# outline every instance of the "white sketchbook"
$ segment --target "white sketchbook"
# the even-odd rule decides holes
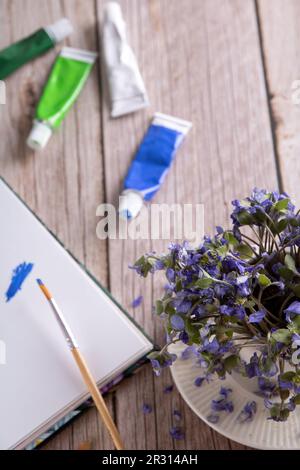
[[[77,367],[51,310],[35,279],[40,277],[52,293],[70,326],[82,352],[98,384],[105,385],[150,351],[153,345],[123,311],[68,253],[0,178],[0,371],[0,449],[22,448],[89,397]],[[22,270],[28,272],[21,283],[20,276]],[[19,271],[12,272],[19,266]]]

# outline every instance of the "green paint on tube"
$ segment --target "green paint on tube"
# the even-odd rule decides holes
[[[27,141],[28,146],[35,150],[39,150],[45,147],[54,130],[58,128],[80,93],[90,73],[97,56],[96,53],[88,51],[66,47],[62,49],[55,62],[37,107],[33,127]]]
[[[44,28],[39,29],[31,35],[23,39],[0,51],[0,80],[4,79],[23,65],[41,55],[53,47],[59,42],[63,40],[67,36],[72,33],[73,29],[70,22],[67,18],[63,18],[55,23]]]

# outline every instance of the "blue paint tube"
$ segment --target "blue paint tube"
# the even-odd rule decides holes
[[[120,197],[119,206],[119,211],[120,217],[130,220],[136,217],[143,205],[144,201],[150,201],[154,196],[161,186],[175,156],[176,152],[192,125],[190,122],[160,113],[155,113],[153,120],[144,137],[126,176],[124,184],[124,189]]]

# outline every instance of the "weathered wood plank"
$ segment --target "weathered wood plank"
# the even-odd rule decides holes
[[[107,284],[107,266],[106,243],[97,239],[95,234],[96,222],[95,214],[97,205],[104,201],[104,193],[101,142],[101,123],[99,73],[97,64],[77,103],[66,119],[62,127],[51,140],[46,148],[41,154],[35,153],[26,148],[25,141],[31,126],[35,106],[48,73],[60,46],[53,51],[22,68],[6,80],[7,94],[7,104],[0,107],[0,173],[80,261],[85,263],[90,270],[103,284]],[[40,27],[51,23],[63,16],[69,17],[75,28],[74,34],[66,41],[67,45],[97,50],[97,29],[95,21],[95,5],[93,0],[80,1],[38,0],[1,0],[0,9],[0,49],[20,38],[24,37]],[[93,438],[93,448],[109,448],[110,442],[94,410],[90,411],[50,442],[45,448],[76,448],[81,437]],[[107,400],[112,408],[112,397]]]
[[[135,150],[147,127],[151,116],[157,110],[193,121],[193,129],[179,154],[173,167],[155,201],[163,203],[205,203],[205,228],[209,233],[216,224],[227,224],[231,199],[245,195],[254,185],[277,187],[276,172],[254,2],[209,0],[200,2],[196,0],[167,1],[163,0],[121,0],[121,4],[127,21],[130,40],[138,59],[151,101],[151,108],[116,120],[110,120],[107,108],[103,103],[105,174],[108,202],[116,204],[123,180]],[[163,387],[171,381],[167,372],[159,379],[153,379],[150,369],[121,387],[116,396],[118,424],[128,449],[156,448],[163,449],[230,448],[230,442],[212,431],[194,415],[175,392],[169,396],[163,394]],[[155,241],[109,240],[109,255],[110,286],[113,293],[127,309],[138,294],[144,293],[144,305],[132,314],[158,342],[162,342],[163,336],[161,327],[151,314],[151,306],[161,289],[157,281],[142,282],[126,267],[141,254],[154,249],[161,251],[166,249],[167,241]],[[185,440],[172,442],[168,431],[172,423],[172,409],[180,407],[184,416]],[[145,418],[141,412],[142,403],[152,398],[156,410]],[[101,18],[104,0],[97,0],[98,17]],[[244,448],[235,443],[232,448]]]
[[[299,206],[300,200],[300,188],[299,184],[300,172],[299,162],[300,144],[300,129],[299,82],[295,84],[297,90],[292,89],[293,83],[300,80],[300,51],[299,47],[300,41],[299,21],[300,15],[300,2],[296,0],[277,0],[270,2],[266,0],[259,0],[258,5],[262,42],[271,107],[277,148],[279,167],[283,187],[296,201]],[[298,98],[298,102],[293,101],[293,95]]]
[[[99,74],[95,70],[77,104],[60,131],[41,156],[28,151],[24,144],[31,122],[34,107],[55,55],[54,51],[25,67],[7,80],[8,101],[4,111],[0,107],[0,172],[76,256],[105,284],[107,280],[106,244],[95,238],[95,207],[104,200],[101,138],[104,145],[107,201],[115,203],[128,165],[154,111],[158,110],[193,120],[194,127],[155,202],[205,203],[205,229],[210,232],[215,224],[227,221],[229,210],[228,200],[246,194],[253,185],[277,185],[254,5],[252,1],[188,0],[123,0],[122,5],[129,27],[130,40],[137,54],[153,106],[148,111],[111,121],[100,93]],[[116,393],[115,406],[119,426],[128,448],[186,449],[243,448],[212,431],[190,411],[176,392],[164,396],[163,387],[171,382],[168,373],[155,380],[149,367],[122,385]],[[95,6],[93,1],[22,1],[22,19],[19,14],[20,0],[2,0],[0,5],[1,47],[64,15],[69,16],[76,27],[76,33],[66,43],[78,47],[97,48],[97,25],[95,21]],[[161,290],[157,282],[142,283],[126,267],[140,254],[151,249],[164,250],[168,242],[135,241],[115,241],[109,243],[109,270],[111,291],[128,309],[132,299],[142,292],[145,299],[143,307],[132,313],[160,343],[163,338],[161,326],[151,317],[151,305]],[[82,441],[89,440],[94,448],[109,449],[111,445],[93,408],[50,441],[45,448],[77,448]],[[172,442],[169,433],[174,408],[181,410],[186,434],[185,441]],[[141,411],[143,402],[151,403],[156,411],[145,417]],[[101,18],[103,1],[97,2],[97,18]],[[111,397],[108,404],[113,411],[113,401]]]

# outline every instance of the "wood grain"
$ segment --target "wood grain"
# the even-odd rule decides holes
[[[283,188],[300,204],[300,188],[299,184],[300,172],[299,162],[300,144],[300,103],[299,99],[300,81],[300,33],[299,29],[300,9],[300,2],[296,0],[276,0],[271,3],[267,0],[259,0],[258,5],[262,37],[263,50],[265,61],[267,82],[269,91],[278,158],[280,174]],[[297,103],[293,100],[298,97]],[[293,89],[294,83],[297,89]]]
[[[155,201],[167,203],[203,203],[205,207],[205,229],[210,232],[217,223],[227,223],[232,198],[245,195],[254,185],[277,187],[273,148],[255,9],[253,1],[165,1],[125,0],[121,3],[128,26],[130,41],[136,53],[149,94],[151,107],[144,111],[115,120],[110,120],[107,105],[103,103],[105,177],[108,201],[115,204],[122,186],[122,182],[134,152],[148,126],[150,117],[157,110],[193,121],[193,128],[177,157],[174,165]],[[149,370],[120,388],[116,396],[118,426],[125,440],[126,448],[190,449],[201,448],[242,448],[212,431],[186,407],[176,392],[166,397],[163,393],[163,387],[171,381],[167,372],[159,379],[154,379]],[[161,325],[151,317],[151,305],[160,292],[160,286],[151,279],[144,283],[126,267],[140,255],[149,250],[165,251],[168,241],[155,241],[109,240],[109,255],[110,286],[113,294],[128,309],[133,298],[143,292],[144,305],[132,314],[159,343],[163,341]],[[182,441],[171,441],[169,430],[173,423],[172,412],[176,407],[182,411],[186,438]],[[149,401],[154,407],[154,413],[145,417],[141,414],[142,401]],[[104,1],[99,1],[97,11],[100,20]]]
[[[113,294],[157,342],[163,342],[162,326],[151,315],[152,302],[160,295],[162,283],[152,279],[142,282],[128,267],[140,254],[150,250],[165,251],[169,240],[119,240],[99,241],[95,235],[97,205],[105,201],[116,204],[128,166],[154,112],[160,111],[193,121],[193,127],[155,201],[159,203],[203,203],[205,210],[205,232],[211,232],[216,224],[228,225],[231,199],[246,195],[254,185],[274,187],[278,184],[255,3],[251,0],[121,0],[121,4],[128,27],[130,42],[137,56],[152,105],[146,110],[114,120],[110,119],[99,68],[95,68],[79,100],[43,153],[39,154],[27,150],[24,142],[29,131],[35,106],[56,52],[52,52],[21,69],[7,80],[7,104],[0,108],[0,172],[50,228],[102,283],[109,286]],[[168,370],[157,380],[149,367],[125,383],[106,400],[128,449],[244,449],[209,428],[190,411],[176,391],[167,395],[162,392],[171,382]],[[95,50],[99,48],[100,26],[104,0],[0,0],[0,48],[65,15],[69,17],[76,28],[74,35],[66,41],[68,45]],[[91,409],[49,441],[44,449],[77,449],[83,441],[90,441],[93,448],[108,449],[112,447],[95,409]],[[181,410],[185,439],[173,442],[168,431],[174,423],[173,409]],[[130,302],[141,293],[145,296],[143,306],[132,312]],[[153,405],[153,413],[143,416],[142,403]]]
[[[54,59],[61,46],[60,44],[55,50],[28,64],[6,80],[7,96],[7,104],[0,107],[0,149],[0,164],[1,174],[66,246],[103,284],[107,285],[107,255],[106,244],[95,237],[96,220],[95,215],[97,205],[104,201],[103,166],[101,147],[101,123],[99,75],[98,64],[94,69],[77,103],[70,112],[61,129],[53,136],[46,149],[40,153],[30,151],[24,144],[31,126],[34,109]],[[1,0],[0,6],[1,18],[1,26],[0,49],[5,46],[29,34],[40,27],[51,23],[63,16],[68,16],[75,27],[75,32],[64,44],[88,49],[97,50],[97,30],[95,20],[95,6],[93,1],[87,0],[83,2],[75,0],[64,2],[57,0]],[[101,426],[97,410],[90,410],[83,416],[57,436],[46,448],[77,448],[80,441],[93,439],[94,448],[110,448],[110,440]],[[113,396],[107,400],[112,411]]]

